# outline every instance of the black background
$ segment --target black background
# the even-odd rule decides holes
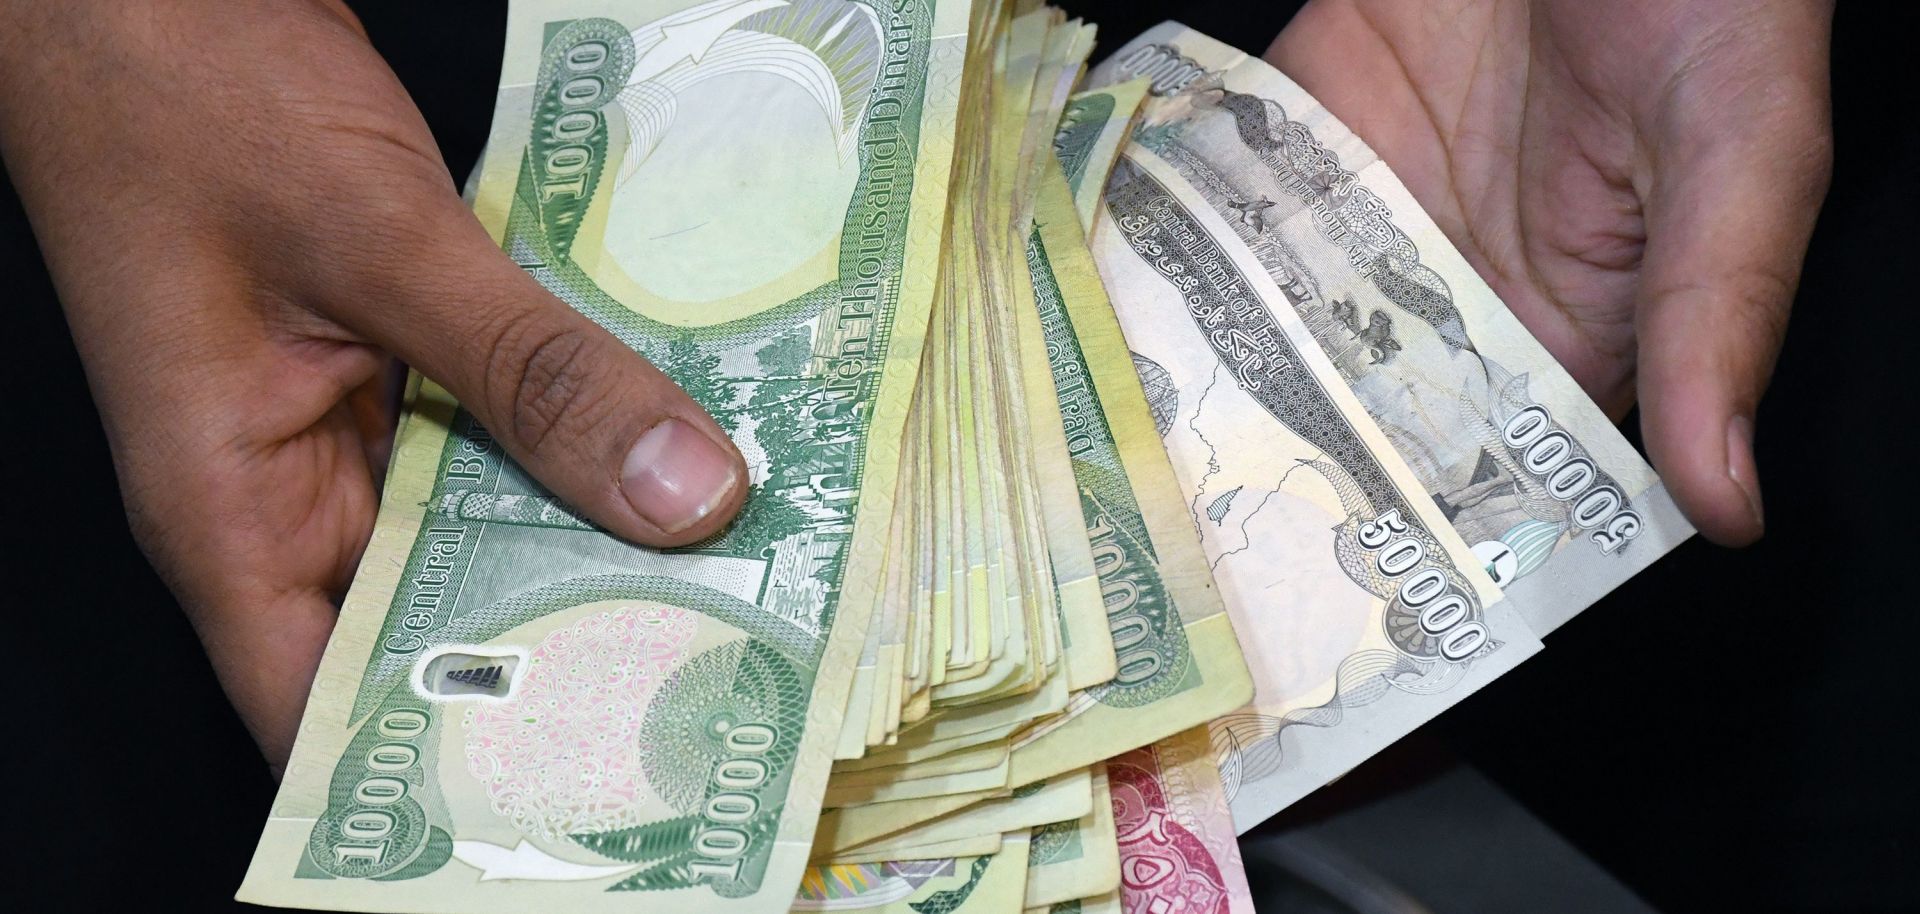
[[[1916,339],[1911,221],[1920,205],[1920,139],[1913,42],[1920,26],[1910,4],[1854,4],[1839,10],[1834,41],[1837,174],[1811,248],[1775,388],[1759,414],[1758,457],[1768,492],[1769,534],[1758,546],[1734,553],[1694,540],[1553,635],[1548,650],[1422,731],[1483,770],[1540,817],[1661,909],[1920,909],[1920,842],[1912,702],[1920,655],[1910,443]],[[274,788],[174,603],[129,539],[106,447],[64,322],[17,200],[0,190],[0,287],[10,325],[0,339],[11,517],[5,533],[5,756],[4,814],[9,906],[17,910],[230,909]],[[464,175],[485,139],[505,12],[502,3],[360,3],[368,28],[424,111],[455,175]],[[1166,7],[1068,1],[1069,9],[1100,22],[1105,50],[1168,15],[1258,53],[1297,5],[1195,2]]]

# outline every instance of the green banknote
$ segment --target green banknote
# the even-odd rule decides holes
[[[1030,908],[1103,894],[1120,886],[1120,863],[1114,814],[1105,766],[1095,766],[1092,772],[1093,804],[1089,813],[1079,819],[1047,824],[1031,829],[1026,890],[1023,906]]]
[[[1122,914],[1125,910],[1121,890],[1117,889],[1099,896],[1066,901],[1047,906],[1028,908],[1023,914]]]
[[[1065,433],[1081,518],[1090,541],[1116,670],[1110,681],[1076,692],[1063,710],[1014,735],[1007,783],[1015,788],[1088,765],[1204,723],[1241,705],[1253,692],[1242,651],[1181,498],[1177,475],[1157,437],[1156,421],[1098,274],[1063,173],[1052,167],[1041,182],[1036,221],[1026,249],[1035,309],[1048,361],[1057,413]],[[829,851],[849,848],[990,798],[994,791],[983,789],[837,809],[823,828],[823,842]]]
[[[1071,192],[1082,229],[1091,232],[1102,191],[1146,97],[1151,82],[1144,78],[1085,91],[1072,96],[1063,113],[1054,141],[1054,150]]]
[[[977,835],[1022,830],[1086,816],[1092,809],[1093,788],[1090,768],[1035,782],[991,798],[983,798],[947,809],[934,808],[908,828],[879,830],[871,811],[904,804],[882,804],[833,810],[823,817],[814,856],[823,860],[839,859],[849,851],[878,852],[919,847]]]
[[[836,855],[827,863],[882,863],[892,861],[937,859],[949,857],[979,856],[996,852],[1000,849],[1003,836],[998,834],[970,836],[936,843],[871,850],[851,851]]]
[[[753,493],[739,521],[713,540],[668,553],[636,547],[594,529],[507,459],[494,439],[433,382],[414,381],[377,527],[318,673],[295,750],[239,897],[264,904],[374,911],[786,911],[802,878],[852,670],[879,584],[904,418],[933,293],[970,6],[950,0],[873,4],[835,0],[552,0],[512,6],[500,94],[475,209],[508,254],[555,294],[668,372],[729,430],[752,466]]]
[[[1118,671],[1110,682],[1076,694],[1065,713],[1025,734],[1015,745],[1010,783],[1016,785],[1083,766],[1182,731],[1227,712],[1253,693],[1246,664],[1212,575],[1181,503],[1177,478],[1166,451],[1156,443],[1155,420],[1093,260],[1063,173],[1053,168],[1042,185],[1039,213],[1027,252],[1061,420],[1066,431],[1083,520],[1091,542]]]

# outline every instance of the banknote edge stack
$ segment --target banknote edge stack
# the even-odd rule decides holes
[[[1540,649],[1540,637],[1690,534],[1651,472],[1603,417],[1597,426],[1578,406],[1599,414],[1500,304],[1371,151],[1287,79],[1255,59],[1171,22],[1151,30],[1116,52],[1070,97],[1091,48],[1092,29],[1038,4],[982,2],[958,18],[949,3],[925,40],[948,39],[929,66],[966,74],[951,78],[963,98],[966,79],[1017,85],[1036,104],[1004,106],[1005,91],[974,94],[1002,99],[969,122],[964,102],[949,110],[929,105],[930,150],[945,129],[957,162],[966,162],[968,129],[999,131],[986,149],[1017,133],[1028,156],[988,156],[975,164],[995,189],[1010,191],[1011,211],[969,240],[983,285],[949,300],[997,302],[972,332],[1000,362],[980,377],[966,378],[973,363],[954,355],[941,364],[933,338],[943,329],[941,284],[957,274],[951,241],[966,234],[954,215],[1003,205],[987,196],[972,204],[943,199],[948,189],[978,191],[982,185],[949,178],[940,153],[916,159],[917,187],[940,187],[912,211],[914,233],[942,237],[936,271],[924,246],[900,275],[931,305],[897,320],[903,340],[926,328],[928,343],[906,342],[887,353],[875,429],[901,431],[899,445],[879,440],[864,459],[886,454],[864,484],[846,556],[860,575],[843,583],[841,607],[859,607],[831,631],[820,666],[838,668],[808,706],[802,758],[836,756],[830,777],[825,764],[797,764],[792,797],[818,791],[828,807],[817,828],[798,807],[779,815],[775,873],[798,876],[799,895],[780,895],[771,881],[747,894],[717,892],[695,875],[700,854],[687,850],[714,833],[713,816],[734,814],[732,807],[709,807],[707,825],[689,824],[669,842],[669,829],[629,830],[621,851],[605,840],[583,844],[635,865],[591,867],[521,842],[492,852],[451,834],[421,842],[409,865],[419,873],[363,878],[326,871],[307,855],[297,874],[285,857],[293,845],[318,849],[323,820],[336,835],[409,824],[384,813],[389,802],[379,791],[435,790],[426,768],[402,766],[389,776],[375,763],[417,760],[423,750],[394,748],[414,734],[410,706],[393,706],[376,719],[359,668],[381,650],[376,638],[393,638],[406,614],[393,614],[403,573],[420,554],[424,525],[440,524],[456,510],[497,513],[483,522],[537,526],[575,536],[601,536],[563,505],[520,494],[450,497],[445,470],[418,455],[448,453],[485,439],[485,431],[462,423],[456,404],[429,381],[413,378],[408,389],[409,420],[400,431],[379,527],[344,611],[386,618],[386,626],[349,630],[345,620],[329,648],[275,814],[314,835],[274,840],[271,820],[240,898],[289,906],[342,906],[365,910],[540,910],[557,903],[581,910],[619,910],[622,898],[599,890],[614,870],[635,889],[673,892],[633,896],[692,905],[688,910],[917,910],[930,902],[943,911],[1037,910],[1068,911],[1146,910],[1156,892],[1191,893],[1180,898],[1218,897],[1238,914],[1252,909],[1232,832],[1243,831],[1341,773]],[[1248,583],[1232,574],[1235,552],[1257,548],[1250,538],[1236,546],[1207,531],[1212,509],[1238,521],[1231,504],[1207,493],[1208,461],[1183,463],[1167,427],[1168,412],[1198,424],[1200,417],[1134,347],[1139,327],[1156,326],[1137,314],[1142,300],[1113,267],[1154,244],[1137,221],[1145,187],[1158,188],[1213,245],[1292,347],[1296,371],[1309,370],[1369,450],[1378,483],[1320,452],[1313,472],[1326,476],[1326,496],[1346,512],[1348,552],[1319,558],[1366,589],[1354,562],[1369,562],[1378,600],[1368,620],[1376,646],[1344,657],[1308,688],[1262,672],[1265,650],[1250,649],[1251,681],[1240,653],[1269,611],[1313,614],[1319,608],[1279,606],[1248,597]],[[1288,271],[1316,261],[1280,259],[1261,239],[1315,238],[1305,230],[1290,236],[1260,221],[1277,203],[1234,196],[1249,161],[1261,162],[1283,189],[1337,176],[1331,187],[1314,186],[1291,205],[1301,218],[1343,219],[1354,187],[1375,196],[1414,254],[1414,287],[1447,289],[1454,310],[1421,312],[1440,341],[1500,370],[1498,354],[1520,352],[1521,373],[1507,373],[1485,412],[1491,432],[1496,471],[1517,474],[1547,435],[1561,434],[1570,449],[1529,485],[1541,486],[1557,470],[1584,460],[1596,479],[1635,479],[1631,505],[1584,526],[1530,503],[1536,519],[1514,527],[1534,538],[1483,550],[1494,539],[1470,544],[1438,507],[1430,478],[1445,475],[1444,460],[1412,465],[1399,453],[1407,435],[1377,403],[1353,389],[1353,346],[1379,340],[1356,330],[1337,351],[1324,321],[1314,328],[1317,288]],[[1118,593],[1132,601],[1136,580],[1115,574],[1098,537],[1113,534],[1103,487],[1112,485],[1116,469],[1140,534],[1154,558],[1154,583],[1169,595],[1159,634],[1200,648],[1183,661],[1194,665],[1184,697],[1130,697],[1114,681],[1127,675],[1133,628],[1113,610]],[[961,420],[913,405],[939,399],[900,394],[943,364],[947,376],[965,383],[1030,385],[994,407],[1007,425],[1002,458],[978,465],[975,483],[1000,494],[984,497],[941,474],[914,476],[936,466],[957,467],[962,454],[934,460],[933,450],[965,439],[943,440],[940,431]],[[622,304],[616,296],[581,296],[572,278],[541,275],[546,263],[513,233],[541,164],[515,155],[486,181],[479,166],[468,188],[484,221],[513,256],[563,297],[656,361],[670,340],[648,341],[596,310]],[[1001,530],[1007,542],[1027,542],[1043,567],[955,562],[943,576],[914,544],[933,542],[939,524],[993,513],[984,502],[1016,504]],[[527,149],[525,113],[548,98],[555,107],[535,129],[557,130],[567,115],[567,66],[604,67],[604,62],[572,55],[548,59],[539,79],[504,87],[494,137],[502,149]],[[1633,513],[1640,542],[1632,566],[1576,562],[1572,550],[1596,526],[1603,528],[1624,513]],[[1181,880],[1158,886],[1131,883],[1121,875],[1166,849],[1148,838],[1172,827],[1191,838]],[[481,867],[474,897],[402,897],[386,886],[449,866]],[[1399,544],[1433,558],[1449,594],[1471,608],[1458,618],[1430,611],[1445,601],[1409,586],[1428,565],[1392,570]],[[1004,670],[1008,685],[971,692],[928,679],[928,657],[972,657],[952,670]],[[783,27],[828,46],[852,18],[838,24],[781,22],[732,40],[743,55]],[[1006,594],[969,615],[972,635],[961,635],[957,614],[939,642],[933,615],[904,608],[980,604],[990,594]],[[1364,274],[1388,303],[1407,308],[1406,264]],[[1233,124],[1251,152],[1234,159],[1209,160],[1206,145],[1223,124]],[[546,22],[537,42],[545,47],[592,17],[569,15],[514,20],[524,35],[533,22]],[[652,5],[598,0],[521,1],[515,14],[532,9],[603,10]],[[1396,537],[1378,493],[1391,490],[1417,533]],[[1421,608],[1451,627],[1410,637],[1392,632],[1396,610],[1411,624],[1424,624]],[[1553,406],[1537,430],[1523,426],[1532,401],[1514,400],[1544,387]],[[338,760],[348,751],[368,753],[369,776],[343,781]],[[505,874],[526,852],[539,856],[524,879],[498,875],[475,854],[492,854]],[[1435,363],[1410,337],[1398,371]],[[751,16],[783,4],[723,0],[693,8],[736,7]],[[988,653],[956,645],[983,629],[1007,634],[979,642]],[[1490,316],[1503,319],[1492,343],[1471,336]],[[1074,605],[1107,625],[1073,630]],[[1303,148],[1311,150],[1317,170],[1288,171]],[[929,492],[951,483],[949,495],[912,499],[916,477]],[[626,119],[659,112],[623,96]],[[1000,621],[998,606],[1016,612],[1029,603],[1026,623]],[[1539,543],[1555,523],[1537,518],[1542,509],[1564,527],[1550,545]],[[491,484],[511,488],[512,470],[496,466]],[[530,658],[524,649],[504,668],[510,680]],[[716,761],[720,773],[748,771],[736,758]],[[484,639],[454,644],[486,659]],[[1016,24],[1019,39],[981,41]],[[606,212],[577,214],[591,229]],[[1442,641],[1450,632],[1462,653],[1455,658]],[[1590,483],[1561,502],[1573,502],[1597,488]],[[1260,378],[1242,373],[1237,382],[1250,390]],[[698,69],[676,62],[666,78]],[[1128,176],[1109,185],[1105,176],[1116,167]],[[543,886],[566,886],[564,896],[545,895]],[[1283,475],[1273,496],[1291,498]],[[1285,415],[1274,414],[1279,427],[1297,431]],[[496,792],[491,814],[508,814]],[[643,48],[626,63],[647,65]],[[1458,633],[1480,625],[1479,641]],[[563,878],[550,875],[567,866],[579,868]],[[1537,570],[1556,561],[1564,573]],[[1537,565],[1513,572],[1514,561]],[[1076,668],[1083,680],[1066,686]]]

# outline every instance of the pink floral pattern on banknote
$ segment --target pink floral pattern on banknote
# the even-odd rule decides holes
[[[1107,762],[1121,862],[1122,909],[1129,914],[1252,914],[1253,909],[1227,801],[1209,750],[1204,727],[1119,756]]]

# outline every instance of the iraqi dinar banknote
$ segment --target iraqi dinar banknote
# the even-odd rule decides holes
[[[1106,763],[1120,864],[1119,902],[1126,912],[1209,912],[1213,914],[1253,914],[1254,908],[1228,803],[1211,754],[1207,729],[1199,728],[1124,754]]]
[[[1612,423],[1488,287],[1374,152],[1300,87],[1261,60],[1171,21],[1149,30],[1111,56],[1090,78],[1093,86],[1147,78],[1152,88],[1134,138],[1179,170],[1254,256],[1455,529],[1464,537],[1537,635],[1544,636],[1692,534],[1659,479]]]
[[[901,430],[933,290],[969,5],[942,0],[878,6],[841,0],[550,0],[512,5],[502,83],[475,209],[506,252],[549,290],[665,370],[726,427],[752,466],[752,496],[737,523],[708,542],[666,553],[637,547],[594,529],[515,466],[485,429],[431,381],[414,383],[376,528],[313,686],[298,742],[239,897],[272,905],[405,912],[787,911],[805,868],[848,686],[878,582]]]
[[[1117,671],[1111,682],[1075,694],[1064,713],[1034,728],[1015,742],[1010,779],[1014,785],[1084,766],[1190,728],[1242,704],[1252,690],[1240,640],[1184,514],[1177,468],[1155,441],[1154,418],[1092,256],[1063,173],[1051,168],[1041,187],[1039,214],[1027,253],[1060,419],[1065,429],[1083,519],[1093,551]]]
[[[1108,184],[1093,236],[1093,249],[1150,408],[1183,489],[1187,508],[1255,679],[1253,703],[1213,722],[1218,764],[1240,829],[1251,827],[1362,761],[1538,649],[1539,643],[1372,420],[1241,239],[1173,167],[1136,143],[1124,151]]]
[[[869,912],[873,914],[999,914],[1021,910],[1030,851],[1028,831],[1023,830],[1003,835],[1000,846],[994,853],[965,857],[904,860],[867,864],[831,864],[808,869],[791,909],[795,912]]]
[[[1092,772],[1092,810],[1080,819],[1051,823],[1031,829],[1027,882],[1023,907],[1034,908],[1104,894],[1118,888],[1120,863],[1108,779],[1104,766],[1096,766]]]
[[[1114,162],[1128,138],[1151,83],[1144,78],[1085,91],[1072,96],[1064,110],[1054,140],[1054,150],[1071,192],[1083,231],[1090,231],[1101,194]]]

